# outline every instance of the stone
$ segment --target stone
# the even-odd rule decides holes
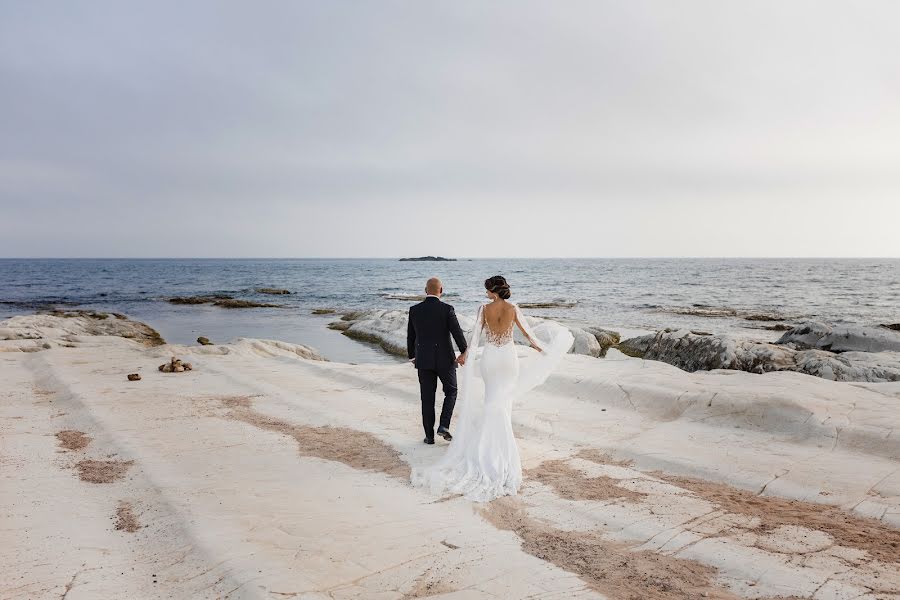
[[[816,349],[799,350],[790,346],[736,338],[728,335],[699,336],[687,330],[674,331],[664,331],[623,341],[615,347],[628,356],[665,362],[689,372],[722,369],[746,371],[752,373],[763,373],[777,371],[792,371],[837,381],[878,382],[900,381],[900,352],[849,352],[842,354]]]
[[[127,374],[127,379],[130,381],[137,381],[141,380],[141,375],[137,373]]]
[[[197,342],[202,345],[213,345],[211,341],[206,337],[202,336],[201,336],[197,338]]]
[[[900,352],[900,334],[888,328],[867,327],[859,326],[831,326],[824,323],[811,321],[802,324],[785,333],[775,344],[786,345],[798,350],[809,349],[816,349],[839,353],[844,352],[880,352],[885,351]]]
[[[256,288],[256,292],[261,294],[274,295],[288,295],[292,293],[291,291],[286,289],[272,288]]]

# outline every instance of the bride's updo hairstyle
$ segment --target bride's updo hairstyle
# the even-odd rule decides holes
[[[510,288],[504,277],[499,275],[496,275],[485,280],[485,287],[487,291],[497,294],[501,299],[508,300],[511,296]]]

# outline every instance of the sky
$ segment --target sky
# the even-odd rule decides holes
[[[900,2],[861,0],[500,1],[133,1],[47,2],[0,0],[0,257],[392,257],[434,254],[457,257],[900,256]]]

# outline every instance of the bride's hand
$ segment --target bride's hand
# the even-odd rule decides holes
[[[467,356],[467,352],[465,352],[460,355],[456,360],[456,361],[459,366],[463,366],[465,364]]]

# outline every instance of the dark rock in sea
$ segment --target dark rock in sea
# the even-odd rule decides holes
[[[744,316],[745,320],[752,321],[767,321],[771,322],[784,320],[782,316],[771,314],[750,314],[752,315]]]
[[[418,257],[404,258],[398,259],[402,262],[455,262],[456,259],[442,257],[440,256],[424,256],[422,257]]]
[[[212,294],[208,295],[181,297],[173,297],[168,299],[169,303],[187,305],[204,304],[233,299],[233,296],[222,294]]]
[[[325,309],[319,308],[321,309],[314,309],[312,312],[313,315],[328,315],[335,314],[336,311],[333,309]]]
[[[293,293],[289,290],[285,289],[271,288],[257,288],[256,292],[261,294],[276,295],[288,295]]]
[[[881,327],[891,330],[896,331],[900,331],[900,323],[896,323],[894,324],[882,324]]]
[[[773,331],[788,331],[792,330],[795,326],[782,323],[777,323],[772,325],[764,326],[763,329]]]
[[[261,303],[253,301],[234,299],[228,299],[224,300],[218,300],[212,303],[213,305],[221,307],[233,309],[242,308],[255,308],[259,307],[274,308],[280,308],[280,305],[267,303]]]
[[[197,338],[197,342],[202,345],[213,345],[211,341],[206,337],[202,336],[201,336]]]
[[[531,302],[533,303],[525,302],[519,303],[518,306],[523,309],[536,309],[559,308],[571,308],[575,306],[576,302],[554,301],[548,302]]]
[[[141,380],[141,375],[137,373],[127,374],[127,379],[130,381],[137,381]]]

